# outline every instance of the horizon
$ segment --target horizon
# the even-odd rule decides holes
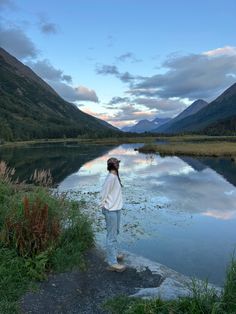
[[[72,2],[71,7],[63,0],[59,3],[42,1],[38,3],[15,0],[0,0],[0,46],[28,66],[54,89],[65,100],[75,104],[80,110],[104,120],[117,127],[131,126],[143,119],[151,121],[156,118],[173,118],[183,111],[198,98],[210,102],[236,82],[236,40],[232,30],[236,28],[236,21],[234,15],[236,4],[234,0],[198,2],[183,0],[177,3],[172,1],[141,1],[137,3],[133,0],[114,2],[106,0]]]

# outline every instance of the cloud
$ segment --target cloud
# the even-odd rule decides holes
[[[94,90],[88,88],[83,86],[79,86],[75,88],[72,87],[62,82],[58,81],[49,81],[49,83],[56,91],[61,97],[70,102],[81,101],[85,101],[98,102],[98,98]]]
[[[80,99],[81,100],[85,100],[94,102],[98,102],[98,98],[95,91],[86,87],[82,86],[79,86],[75,88],[76,93]]]
[[[49,22],[43,21],[45,22],[41,22],[40,25],[40,29],[42,33],[47,34],[53,34],[57,33],[57,28],[56,24]]]
[[[116,104],[125,103],[131,100],[127,97],[113,97],[109,103],[108,104],[108,105],[112,105]]]
[[[178,111],[180,112],[186,108],[186,105],[182,102],[178,100],[164,99],[143,98],[136,98],[134,101],[135,103],[143,105],[146,107],[150,109],[154,109],[164,111]]]
[[[132,81],[137,79],[138,78],[132,75],[128,72],[124,72],[126,73],[119,73],[121,74],[117,77],[123,82],[128,83]]]
[[[139,120],[144,119],[153,119],[156,117],[156,113],[157,112],[148,110],[148,111],[141,110],[136,108],[134,104],[127,104],[121,107],[120,107],[118,112],[116,113],[111,114],[105,113],[97,113],[93,112],[88,108],[84,108],[84,110],[83,111],[96,117],[106,121],[111,124],[118,127],[122,127],[126,125],[130,125],[133,124]]]
[[[111,116],[108,121],[108,122],[112,123],[114,122],[118,122],[123,123],[121,122],[129,121],[132,123],[134,123],[142,119],[154,119],[156,116],[157,112],[156,111],[146,110],[148,111],[138,109],[134,104],[126,104],[119,108],[119,111]]]
[[[199,98],[211,98],[216,96],[227,87],[235,82],[236,66],[236,48],[227,46],[227,47],[217,49],[199,54],[192,54],[185,56],[173,56],[167,59],[162,65],[162,67],[168,70],[163,74],[158,74],[142,80],[134,86],[135,87],[128,92],[133,95],[146,95],[151,92],[153,96],[156,95],[162,98],[178,97],[183,98],[188,98],[192,100]]]
[[[65,81],[68,83],[72,83],[72,77],[69,75],[65,75],[62,70],[54,68],[47,59],[45,59],[40,61],[34,62],[28,62],[28,64],[38,75],[44,79],[51,81]]]
[[[35,46],[34,44],[28,36],[19,28],[15,27],[6,29],[0,25],[0,38],[1,46],[11,54],[15,56],[15,57],[19,59],[30,58],[34,58],[38,55],[38,51]]]
[[[116,56],[116,60],[120,62],[131,61],[133,63],[139,62],[143,61],[141,59],[137,59],[133,53],[129,52],[126,53],[121,55],[117,57]]]
[[[173,117],[183,111],[187,106],[184,101],[177,99],[160,99],[148,98],[139,97],[141,98],[119,97],[113,97],[109,103],[104,107],[111,110],[116,110],[117,114],[112,114],[112,118],[108,121],[121,121],[122,119],[125,121],[129,120],[133,124],[141,119],[153,119],[157,117],[162,118]]]
[[[96,73],[100,75],[112,75],[116,77],[125,83],[130,83],[135,80],[143,78],[143,77],[131,75],[129,72],[125,72],[123,73],[118,70],[117,66],[113,65],[97,65],[95,69]]]
[[[211,50],[204,52],[203,51],[203,55],[211,56],[228,55],[236,55],[236,47],[228,46],[226,46],[222,48],[216,48],[218,49]]]
[[[129,90],[125,92],[125,93],[129,94],[133,96],[138,96],[153,97],[158,96],[158,92],[159,93],[155,88],[133,88]]]
[[[96,73],[102,75],[115,75],[115,76],[119,75],[119,72],[116,66],[112,65],[97,65],[96,68]]]
[[[73,87],[67,84],[72,83],[72,76],[64,74],[62,70],[56,68],[46,59],[40,61],[34,62],[28,62],[27,64],[41,77],[46,80],[49,85],[52,86],[61,97],[70,102],[81,101],[87,101],[98,102],[98,98],[95,91],[83,86]]]

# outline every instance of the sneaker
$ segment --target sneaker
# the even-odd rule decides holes
[[[126,270],[126,266],[124,265],[119,264],[117,263],[118,264],[109,265],[107,268],[107,270],[112,271],[118,272],[122,272]]]
[[[122,254],[118,254],[117,257],[117,261],[122,261],[124,259],[124,255]]]

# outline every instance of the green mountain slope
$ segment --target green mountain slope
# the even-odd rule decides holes
[[[203,130],[204,135],[205,134],[212,135],[236,135],[236,114],[235,116],[222,120],[221,120],[210,125]]]
[[[230,118],[236,115],[236,83],[230,87],[216,99],[212,102],[196,113],[177,122],[172,125],[168,130],[169,133],[174,133],[194,131],[201,131],[207,127],[213,124]]]
[[[158,132],[168,133],[168,131],[172,128],[170,127],[176,123],[176,122],[181,120],[187,117],[196,113],[203,108],[208,104],[207,102],[201,99],[199,99],[195,101],[188,107],[177,116],[166,123],[157,128],[155,131]]]
[[[108,124],[79,110],[76,106],[65,101],[45,82],[30,69],[5,51],[4,49],[0,48],[0,139],[11,140],[26,140],[36,138],[60,138],[64,136],[69,137],[77,137],[78,135],[99,136],[114,136],[122,132]]]

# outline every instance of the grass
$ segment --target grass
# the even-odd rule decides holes
[[[131,136],[133,137],[126,136],[118,137],[96,138],[88,138],[82,137],[72,138],[50,139],[38,139],[25,141],[7,142],[0,144],[0,147],[10,147],[23,146],[39,144],[61,143],[76,143],[80,144],[82,143],[87,144],[91,143],[92,144],[105,144],[109,145],[127,143],[135,143],[152,142],[153,140],[156,136],[155,135],[151,136],[152,135],[148,136],[144,135],[146,136]]]
[[[163,314],[236,314],[236,261],[232,260],[227,273],[225,284],[222,294],[218,295],[214,289],[208,288],[207,284],[200,285],[200,286],[193,282],[192,291],[192,297],[183,297],[175,300],[165,301],[159,298],[151,300],[146,300],[138,298],[131,298],[124,296],[120,296],[106,302],[104,306],[109,313],[116,314],[154,314],[158,313]]]
[[[158,153],[161,155],[178,155],[201,156],[209,156],[218,157],[222,156],[227,157],[232,157],[233,160],[236,156],[236,144],[232,142],[228,142],[224,141],[220,142],[216,141],[216,142],[212,141],[198,142],[192,143],[194,142],[180,142],[174,141],[163,145],[153,144],[147,144],[140,148],[139,147],[139,152],[146,153]]]
[[[0,313],[17,313],[20,311],[19,306],[19,300],[25,292],[35,287],[35,281],[44,280],[49,272],[56,272],[68,270],[77,267],[84,267],[83,253],[93,245],[94,238],[91,223],[86,216],[82,214],[82,202],[72,201],[67,200],[64,195],[57,195],[52,193],[49,188],[40,186],[29,187],[11,182],[10,173],[5,166],[5,172],[1,174],[1,166],[0,169],[0,204],[1,208],[0,215]]]
[[[139,134],[131,134],[133,136],[125,135],[118,137],[96,138],[88,138],[82,137],[72,138],[50,139],[39,139],[24,141],[10,142],[6,142],[0,145],[0,146],[7,147],[26,146],[38,144],[66,143],[89,144],[117,145],[125,143],[152,143],[156,140],[162,140],[167,141],[173,143],[183,143],[181,142],[188,143],[194,143],[201,142],[199,143],[212,142],[236,142],[236,136],[218,136],[196,135],[185,135],[181,136],[173,135],[165,136],[167,135],[151,134],[144,134],[143,136]]]

